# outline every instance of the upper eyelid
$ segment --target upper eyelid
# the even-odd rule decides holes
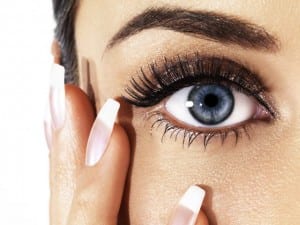
[[[246,83],[251,83],[250,92],[257,93],[267,90],[259,76],[252,72],[244,66],[226,57],[212,56],[200,55],[197,51],[195,54],[182,57],[178,55],[174,58],[168,59],[165,57],[162,59],[149,64],[146,69],[141,67],[139,75],[131,78],[130,86],[139,91],[139,92],[143,92],[144,88],[149,89],[157,89],[174,84],[177,80],[180,81],[187,77],[192,78],[199,73],[208,75],[212,78],[218,78],[222,77],[234,82],[237,77],[239,81],[243,80]],[[125,92],[131,91],[129,86],[126,86]]]
[[[183,80],[185,75],[189,79],[199,79],[204,77],[202,76],[193,76],[191,71],[196,69],[196,73],[202,72],[211,75],[210,79],[219,79],[223,77],[229,82],[235,83],[243,89],[248,90],[248,94],[254,95],[261,104],[270,112],[273,117],[278,114],[273,106],[266,100],[270,99],[264,93],[268,92],[268,88],[264,86],[264,83],[258,75],[254,73],[244,66],[228,58],[215,56],[210,56],[200,55],[197,51],[195,54],[182,57],[177,56],[171,59],[163,58],[160,63],[150,63],[146,72],[141,67],[141,73],[137,81],[136,78],[132,78],[130,84],[125,89],[126,95],[122,97],[130,103],[137,106],[145,107],[154,105],[167,96],[165,92],[159,97],[159,91],[169,88],[171,83],[173,86],[173,90],[169,91],[168,96],[178,89],[184,87],[180,82]],[[180,81],[177,88],[174,81],[177,79]],[[188,81],[186,86],[193,85],[192,81]],[[147,82],[146,86],[143,82]],[[150,76],[146,73],[151,73]]]
[[[157,71],[157,74],[167,78],[171,78],[169,72],[177,69],[181,70],[182,74],[188,74],[195,73],[195,71],[201,71],[204,73],[210,74],[214,77],[221,75],[221,77],[225,77],[233,81],[237,77],[241,75],[241,78],[246,81],[251,82],[256,87],[256,91],[259,92],[263,89],[268,89],[262,84],[264,83],[259,76],[255,73],[251,71],[243,65],[225,57],[212,56],[200,55],[198,52],[193,55],[183,57],[177,56],[176,59],[170,59],[164,58],[164,66],[161,70]],[[156,66],[157,70],[160,66]]]

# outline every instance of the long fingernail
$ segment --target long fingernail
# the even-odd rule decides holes
[[[100,111],[92,128],[88,141],[86,155],[86,166],[94,166],[102,157],[108,145],[113,129],[120,105],[118,102],[112,99],[108,99]]]
[[[63,67],[57,64],[53,64],[51,72],[50,85],[50,90],[49,97],[50,109],[52,120],[53,128],[57,130],[63,127],[65,119],[65,98],[64,79],[64,75],[65,71]]]
[[[46,110],[44,118],[44,130],[46,142],[49,150],[52,148],[52,125],[50,112],[49,105],[47,102]]]
[[[193,225],[195,224],[202,205],[204,199],[205,193],[205,191],[199,187],[195,185],[193,185],[188,189],[180,200],[176,208],[175,209],[173,216],[170,221],[169,225]]]

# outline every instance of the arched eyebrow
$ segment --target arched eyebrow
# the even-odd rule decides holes
[[[279,43],[277,39],[266,31],[263,27],[260,26],[235,17],[213,12],[201,11],[194,11],[177,8],[173,9],[167,8],[150,8],[133,18],[115,34],[108,44],[107,49],[111,48],[130,37],[137,34],[143,30],[157,28],[171,30],[200,38],[218,42],[225,44],[234,44],[246,48],[271,52],[279,51]]]

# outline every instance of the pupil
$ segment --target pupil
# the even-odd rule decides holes
[[[213,94],[208,94],[204,99],[204,101],[205,105],[212,108],[217,106],[219,102],[219,100],[218,96],[217,96]]]
[[[194,118],[201,123],[207,125],[215,125],[220,123],[227,119],[231,114],[233,110],[234,106],[234,97],[231,90],[224,85],[214,84],[208,84],[204,85],[197,85],[192,88],[188,96],[187,101],[192,103],[190,108],[189,106],[189,111]]]

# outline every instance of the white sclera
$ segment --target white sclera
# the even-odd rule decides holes
[[[240,123],[249,119],[254,116],[257,108],[257,101],[252,97],[244,94],[238,91],[231,89],[234,97],[234,107],[232,112],[228,118],[222,122],[216,125],[206,125],[201,123],[195,119],[189,111],[188,106],[191,106],[191,102],[187,101],[189,93],[195,86],[191,86],[189,87],[183,88],[171,95],[169,99],[166,102],[165,106],[167,111],[174,117],[178,120],[195,127],[216,128],[230,126]]]

